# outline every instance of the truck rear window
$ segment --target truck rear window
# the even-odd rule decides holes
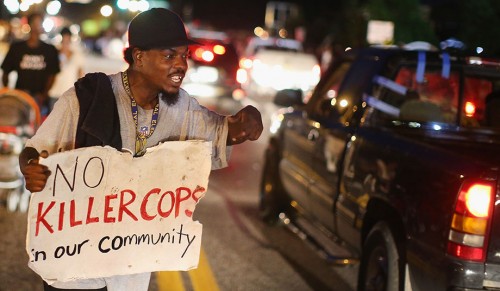
[[[493,77],[485,74],[480,74],[478,70],[471,71],[454,69],[445,74],[441,67],[427,67],[422,75],[416,67],[404,66],[397,71],[394,81],[379,77],[378,82],[382,87],[379,104],[373,107],[382,111],[382,117],[394,120],[422,122],[435,122],[449,124],[458,124],[464,127],[493,127],[500,128],[500,88],[496,87],[500,84],[500,76]]]

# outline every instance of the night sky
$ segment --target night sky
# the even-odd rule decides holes
[[[221,29],[253,29],[255,26],[264,24],[265,9],[267,0],[173,0],[169,0],[170,8],[182,16],[187,21],[189,20],[185,13],[187,10],[182,8],[191,5],[193,18],[200,20],[204,23],[210,24],[215,27]],[[88,4],[64,3],[61,12],[69,18],[77,22],[93,16],[99,17],[99,8],[105,4],[114,4],[117,0],[95,0]],[[115,11],[123,18],[132,17],[128,13],[121,11]]]
[[[216,27],[222,29],[252,29],[257,26],[264,26],[264,21],[266,8],[266,4],[272,1],[264,0],[193,0],[187,1],[177,0],[177,2],[187,3],[191,2],[193,6],[193,16],[207,21],[211,23]],[[283,2],[288,2],[298,4],[300,8],[305,21],[311,23],[334,17],[336,7],[343,1],[327,0],[288,0]],[[175,0],[171,2],[175,4]]]
[[[235,0],[192,0],[193,10],[193,18],[198,19],[211,24],[216,28],[225,29],[253,29],[254,27],[264,25],[264,21],[266,4],[269,1],[263,0],[239,1]]]
[[[170,8],[180,14],[186,22],[194,20],[213,29],[226,31],[231,30],[245,31],[251,33],[256,26],[264,26],[266,7],[268,0],[169,0]],[[321,41],[331,28],[332,20],[338,19],[342,6],[352,5],[346,0],[341,1],[337,0],[284,0],[283,2],[288,2],[297,4],[301,9],[302,16],[301,25],[306,26],[308,42],[312,40],[312,44],[316,45]],[[92,15],[99,17],[99,8],[104,4],[114,4],[117,0],[94,0],[90,4],[82,5],[70,5],[66,2],[63,6],[64,13],[79,22]],[[114,15],[127,22],[133,15],[129,13],[121,11]],[[451,0],[419,0],[426,4],[436,4],[436,2],[446,2]],[[369,0],[358,0],[360,2]],[[64,6],[71,9],[66,10]]]

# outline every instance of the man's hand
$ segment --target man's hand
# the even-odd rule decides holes
[[[257,140],[260,136],[263,130],[262,118],[260,113],[255,107],[251,106],[246,106],[234,115],[228,117],[228,121],[229,129],[227,140],[227,145],[234,145],[239,144],[247,140]]]
[[[49,169],[45,165],[39,164],[39,157],[48,158],[48,151],[43,151],[39,154],[37,150],[30,147],[26,147],[21,153],[19,159],[20,168],[23,175],[26,181],[26,189],[33,193],[42,191],[46,184],[47,180],[51,173]]]

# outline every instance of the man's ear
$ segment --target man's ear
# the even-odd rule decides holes
[[[132,53],[133,59],[134,57],[134,62],[139,66],[143,65],[142,64],[141,57],[142,59],[142,53],[143,53],[140,49],[136,48],[134,48]]]

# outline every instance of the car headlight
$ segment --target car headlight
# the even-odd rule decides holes
[[[271,117],[270,133],[273,134],[277,133],[278,129],[279,129],[284,118],[284,115],[282,114],[273,114]]]
[[[219,73],[217,69],[213,67],[205,66],[200,66],[195,68],[195,67],[191,68],[188,72],[188,77],[191,82],[196,83],[214,83],[218,81],[219,77]]]
[[[285,114],[290,113],[294,110],[291,106],[286,108],[282,108],[277,111],[271,115],[270,120],[271,118],[270,133],[272,134],[276,134],[281,126],[282,123],[285,118]]]

